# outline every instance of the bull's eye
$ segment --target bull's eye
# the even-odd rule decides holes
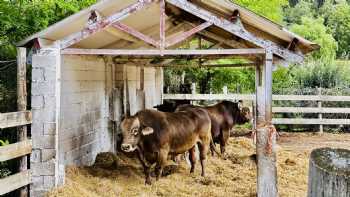
[[[131,132],[133,136],[134,134],[134,136],[138,135],[138,130],[139,129],[135,128],[131,130],[133,131]]]

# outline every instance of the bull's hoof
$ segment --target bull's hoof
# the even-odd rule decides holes
[[[194,169],[191,168],[190,172],[191,174],[194,173]]]
[[[145,184],[146,185],[152,185],[152,183],[150,179],[146,179]]]

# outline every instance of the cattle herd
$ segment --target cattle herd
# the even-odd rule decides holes
[[[155,110],[143,110],[130,117],[126,117],[122,120],[121,127],[123,140],[120,148],[125,152],[136,152],[141,163],[144,169],[146,184],[151,184],[150,171],[152,165],[155,164],[155,173],[157,181],[160,177],[169,157],[173,157],[188,152],[191,166],[190,173],[194,172],[196,160],[196,144],[198,147],[201,166],[201,175],[205,177],[205,161],[210,149],[213,156],[215,151],[215,143],[219,143],[222,157],[225,153],[225,146],[227,142],[231,128],[236,124],[243,124],[252,120],[252,116],[248,107],[241,107],[241,102],[236,102],[224,101],[215,105],[204,107],[187,104],[178,106],[174,112],[163,112]]]

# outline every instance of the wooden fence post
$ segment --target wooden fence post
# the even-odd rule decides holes
[[[256,76],[256,83],[257,119],[257,154],[257,197],[278,197],[277,178],[276,155],[276,132],[269,127],[272,121],[272,74],[273,54],[271,50],[266,50],[266,55],[264,59],[264,64],[262,68],[257,65]]]
[[[318,90],[318,95],[320,98],[321,100],[322,93],[322,89],[320,88],[316,89]],[[321,123],[319,126],[319,133],[322,134],[323,132],[323,126]],[[322,107],[322,102],[320,99],[318,102],[318,107],[320,110],[321,111]],[[318,114],[318,116],[320,120],[321,122],[323,118],[323,116],[322,112],[321,112]]]
[[[21,111],[25,111],[27,108],[27,98],[26,77],[26,48],[22,47],[18,47],[17,50],[17,102],[18,110]],[[27,126],[22,126],[18,128],[17,134],[18,142],[27,140]],[[19,159],[19,172],[22,172],[27,170],[27,156],[24,156]],[[27,186],[20,189],[20,196],[22,197],[26,197],[28,194],[28,188]]]

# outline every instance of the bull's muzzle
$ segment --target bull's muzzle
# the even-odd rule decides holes
[[[135,150],[137,148],[130,144],[122,144],[121,147],[122,150],[126,152],[131,152]]]

